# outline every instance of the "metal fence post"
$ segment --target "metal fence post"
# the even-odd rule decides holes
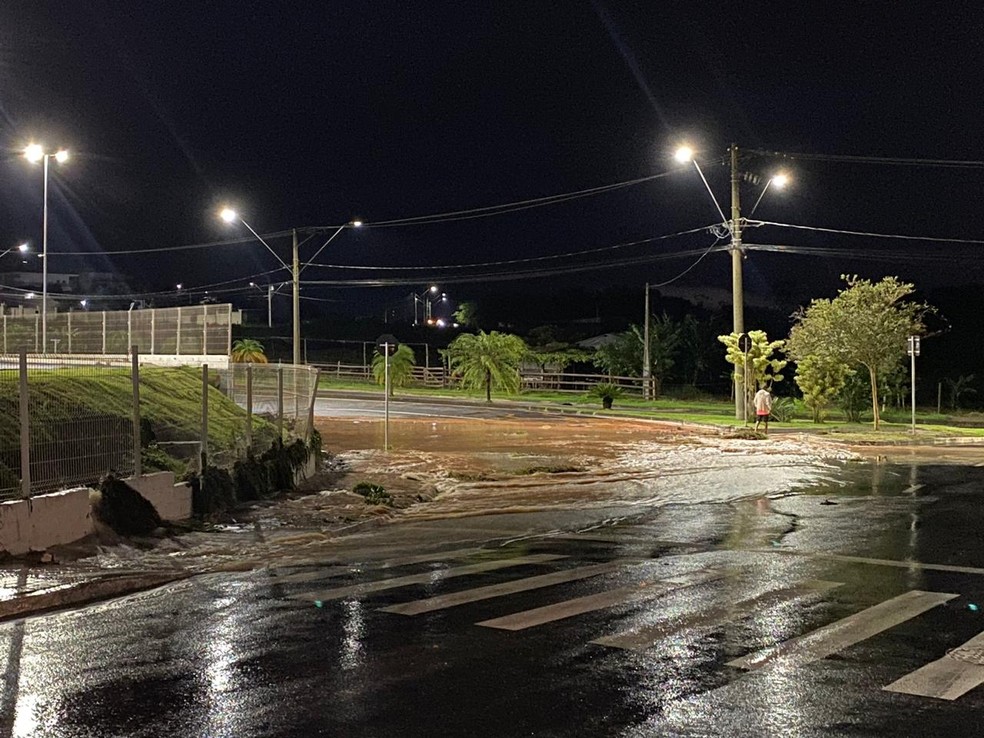
[[[67,314],[67,351],[70,355],[72,352],[72,310],[69,310]]]
[[[150,347],[150,352],[152,355],[155,354],[156,323],[156,309],[151,309],[151,324]]]
[[[201,410],[202,414],[201,419],[201,446],[202,466],[203,470],[207,464],[208,442],[208,364],[202,364],[202,405]]]
[[[138,346],[131,346],[131,373],[133,406],[132,411],[133,433],[133,460],[134,466],[133,473],[136,478],[142,475],[142,460],[141,456],[142,446],[139,381],[139,350]]]
[[[107,335],[106,326],[107,316],[106,311],[102,311],[102,349],[101,353],[106,356],[107,342]]]
[[[19,353],[19,394],[21,477],[21,495],[26,498],[30,496],[31,486],[30,461],[30,426],[27,363],[27,349],[21,349]]]
[[[7,316],[5,313],[3,316],[3,352],[4,354],[8,353],[7,348]]]
[[[176,342],[175,354],[180,356],[181,340],[181,326],[182,308],[178,305],[177,310]]]
[[[39,329],[40,331],[40,314],[35,312],[35,332],[34,349],[34,353],[38,353],[38,350],[40,338]]]
[[[277,424],[278,436],[282,442],[283,436],[284,404],[284,386],[283,367],[278,365],[278,401]]]
[[[308,425],[305,437],[306,441],[310,439],[313,429],[315,410],[315,406],[318,390],[318,386],[320,370],[316,368],[314,370],[314,381],[311,396],[308,414]]]
[[[205,356],[208,352],[207,348],[208,330],[207,322],[208,316],[208,305],[206,304],[202,306],[202,346],[201,355]]]
[[[253,385],[252,364],[247,364],[246,369],[246,408],[247,412],[246,425],[246,433],[247,449],[252,450],[252,430],[253,408]]]

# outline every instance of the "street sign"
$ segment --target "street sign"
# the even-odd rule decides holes
[[[389,355],[395,353],[399,343],[397,338],[391,334],[383,334],[376,339],[376,345],[380,352],[388,351]]]
[[[908,336],[908,345],[907,354],[910,356],[919,356],[921,348],[920,343],[920,336]]]
[[[750,350],[752,346],[752,340],[747,333],[741,333],[738,338],[738,347],[742,352],[747,354]]]

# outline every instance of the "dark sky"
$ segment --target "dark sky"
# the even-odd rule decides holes
[[[218,205],[230,202],[261,233],[362,219],[370,223],[495,205],[607,185],[675,170],[671,151],[684,139],[697,147],[710,183],[727,212],[726,147],[826,155],[955,160],[982,160],[983,11],[975,3],[889,3],[557,2],[356,2],[208,2],[8,0],[0,5],[0,140],[7,152],[0,169],[0,250],[25,238],[40,242],[41,174],[18,155],[30,139],[71,148],[74,157],[63,167],[52,166],[50,270],[115,269],[130,276],[134,289],[170,290],[177,281],[196,287],[234,280],[237,288],[277,264],[256,241],[139,256],[100,256],[105,253],[205,243],[247,234],[217,221]],[[399,278],[406,285],[385,290],[305,288],[305,295],[340,299],[354,310],[438,280],[460,301],[494,288],[549,289],[560,284],[639,286],[672,279],[692,265],[697,256],[520,281],[514,272],[534,267],[554,269],[705,248],[715,240],[706,233],[576,257],[464,271],[445,266],[566,254],[710,225],[720,219],[692,167],[666,177],[591,197],[491,217],[345,231],[317,261],[375,267],[369,270],[308,269],[304,280]],[[781,165],[795,180],[787,191],[767,194],[755,217],[806,226],[971,239],[984,238],[979,215],[984,169],[744,156],[743,171],[765,175]],[[978,246],[883,240],[762,227],[748,233],[748,242],[831,249],[826,256],[750,253],[746,269],[750,291],[791,294],[802,301],[833,290],[839,273],[897,274],[924,287],[984,280]],[[678,283],[730,287],[727,254],[711,253]],[[492,272],[514,276],[455,284],[449,276]],[[743,190],[746,212],[762,187],[748,183]],[[306,242],[301,258],[310,257],[321,241]],[[272,242],[285,258],[290,244],[282,239]],[[852,259],[888,251],[881,261]]]

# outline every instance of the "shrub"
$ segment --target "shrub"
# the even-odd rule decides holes
[[[366,504],[381,505],[392,505],[393,499],[391,495],[381,486],[377,484],[366,482],[359,482],[352,488],[354,492],[364,497]]]
[[[796,411],[796,402],[794,398],[788,397],[780,397],[775,399],[772,406],[771,413],[772,419],[778,422],[788,422],[793,419]]]
[[[622,387],[614,383],[597,383],[589,390],[588,395],[592,397],[596,397],[601,399],[604,408],[611,408],[614,400],[615,399],[622,396],[624,392]]]

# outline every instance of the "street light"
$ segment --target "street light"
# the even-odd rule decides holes
[[[0,253],[0,258],[15,250],[23,254],[27,252],[30,248],[28,243],[23,243],[17,246],[9,248]]]
[[[27,160],[32,163],[43,162],[43,215],[42,240],[42,353],[47,353],[47,275],[48,271],[47,250],[48,215],[48,181],[49,161],[52,157],[60,164],[65,163],[69,156],[67,149],[60,149],[53,153],[47,153],[40,144],[32,143],[25,148],[24,155]]]
[[[272,328],[272,298],[275,293],[276,292],[287,283],[282,282],[275,286],[274,284],[268,284],[266,289],[268,305],[268,328]],[[250,281],[249,286],[257,289],[263,291],[259,284]]]
[[[292,277],[293,293],[293,363],[297,365],[301,364],[300,312],[300,275],[302,271],[299,260],[299,246],[297,229],[292,229],[293,240],[292,251],[292,263],[290,267],[251,226],[233,209],[229,207],[223,207],[218,215],[223,221],[230,224],[237,221],[243,224],[275,257],[280,263],[281,267],[289,271]],[[311,258],[312,262],[330,242],[346,228],[361,228],[364,222],[360,220],[353,220],[348,223],[339,226]]]
[[[738,147],[733,143],[729,148],[730,158],[731,202],[731,215],[730,219],[725,216],[698,163],[693,149],[686,145],[678,147],[674,156],[677,161],[683,163],[691,161],[700,176],[718,211],[731,237],[730,251],[732,256],[733,326],[733,332],[737,335],[744,333],[742,260],[743,254],[741,230],[743,223],[740,212],[740,194],[739,190],[740,176],[738,168]],[[744,419],[746,408],[743,388],[736,371],[735,384],[735,405],[736,419]],[[778,173],[768,180],[752,209],[753,213],[770,185],[782,189],[789,181],[789,176],[783,173]]]

